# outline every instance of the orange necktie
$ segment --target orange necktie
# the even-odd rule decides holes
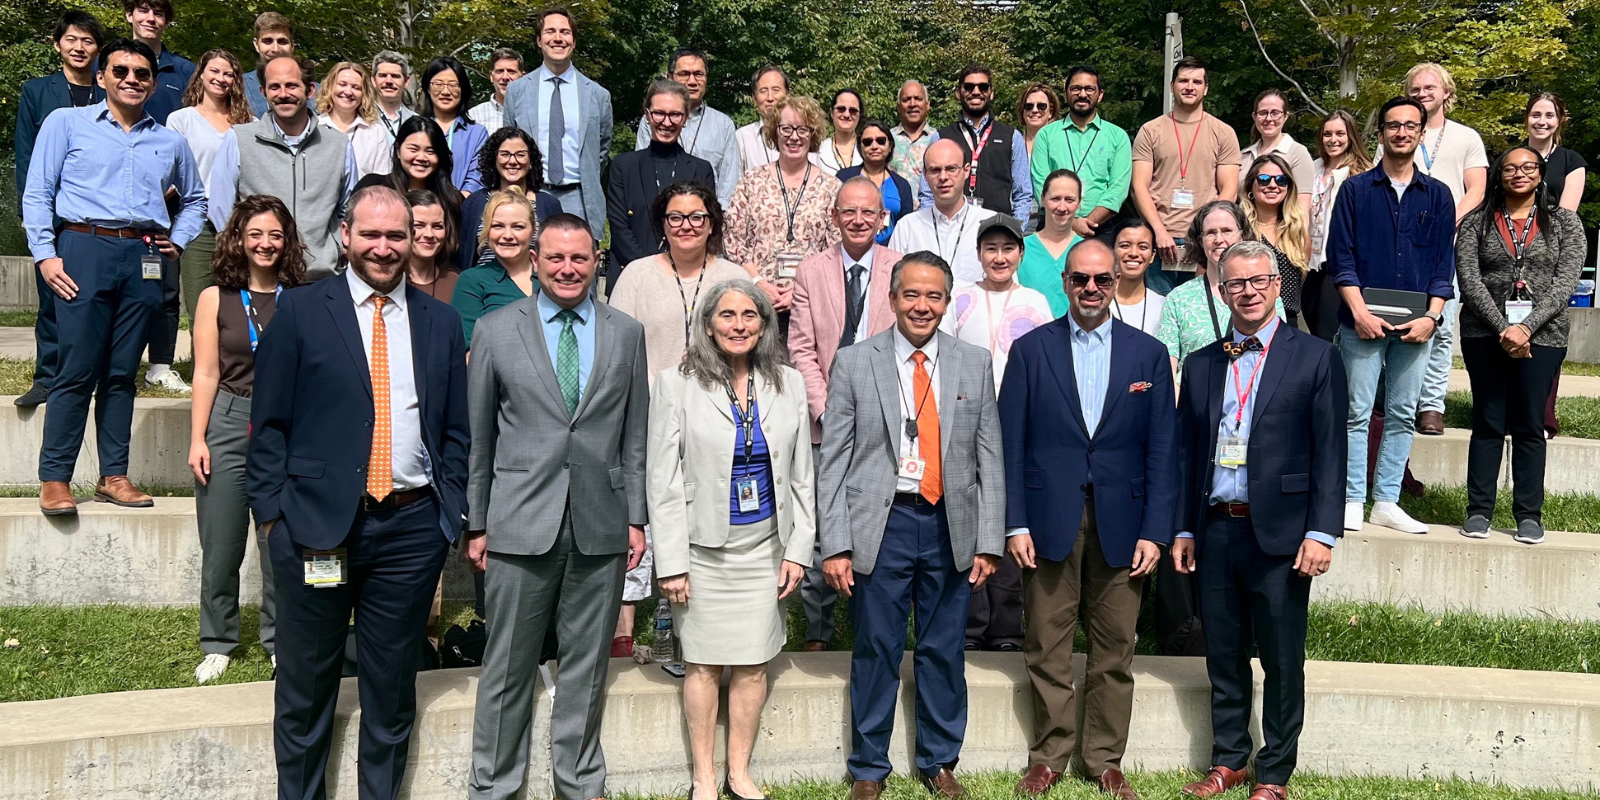
[[[917,408],[917,421],[919,454],[926,464],[919,492],[929,503],[938,503],[942,496],[942,479],[940,465],[940,430],[936,398],[932,394],[931,378],[925,367],[927,356],[920,350],[913,353],[914,367],[913,385]]]
[[[374,403],[373,437],[367,475],[366,491],[373,499],[382,501],[393,490],[392,464],[392,439],[390,409],[390,385],[386,333],[382,312],[388,298],[375,294],[373,298],[375,304],[370,365]]]

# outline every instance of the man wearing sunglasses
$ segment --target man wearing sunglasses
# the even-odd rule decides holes
[[[1178,485],[1175,445],[1174,391],[1165,347],[1154,338],[1110,315],[1119,263],[1108,245],[1091,237],[1070,251],[1063,280],[1070,312],[1012,343],[999,398],[1006,468],[1007,555],[1023,570],[1024,654],[1030,679],[1036,732],[1029,746],[1029,768],[1016,788],[1023,797],[1041,796],[1061,778],[1079,744],[1071,651],[1080,612],[1089,638],[1082,754],[1087,776],[1112,797],[1137,800],[1120,767],[1129,734],[1134,688],[1131,669],[1143,582],[1171,540]]]
[[[54,292],[59,336],[59,369],[51,393],[40,452],[41,510],[47,515],[75,515],[76,506],[70,490],[92,398],[98,393],[96,416],[100,477],[94,500],[129,507],[149,507],[154,501],[127,479],[136,376],[151,317],[162,301],[163,259],[175,261],[200,229],[205,213],[205,190],[186,140],[157,123],[144,109],[156,83],[157,56],[145,45],[132,40],[117,40],[102,48],[100,80],[106,101],[82,108],[60,109],[45,120],[35,144],[23,199],[24,224],[30,251],[49,289]],[[165,196],[172,189],[179,212],[170,216]]]
[[[972,168],[962,193],[984,209],[1023,220],[1029,219],[1034,204],[1027,147],[1020,131],[994,119],[992,112],[994,93],[991,69],[985,65],[973,64],[963,69],[956,82],[957,93],[962,109],[960,118],[953,124],[940,129],[931,136],[930,141],[952,140],[960,146]],[[934,193],[925,178],[919,188],[919,206],[933,203]]]
[[[1046,178],[1056,169],[1069,169],[1078,175],[1082,184],[1082,200],[1072,228],[1081,237],[1091,237],[1119,212],[1128,195],[1132,169],[1131,141],[1126,131],[1098,115],[1097,110],[1104,96],[1098,71],[1088,64],[1071,67],[1064,87],[1068,117],[1047,124],[1036,136],[1031,161],[1031,176],[1036,194],[1042,199]]]
[[[704,100],[709,85],[708,60],[703,52],[690,48],[680,48],[669,57],[666,78],[681,84],[688,90],[690,103],[688,117],[682,124],[678,142],[691,155],[709,162],[714,170],[716,195],[724,208],[729,207],[742,170],[738,144],[735,138],[736,127],[728,115],[705,104]],[[647,149],[653,139],[653,121],[647,113],[641,120],[636,137],[636,150]]]
[[[1245,241],[1229,247],[1220,262],[1220,283],[1231,314],[1229,335],[1188,358],[1177,411],[1180,485],[1172,559],[1178,573],[1196,574],[1211,690],[1212,764],[1205,777],[1184,787],[1185,796],[1210,799],[1244,783],[1254,747],[1249,730],[1253,688],[1252,657],[1258,653],[1265,676],[1262,748],[1254,754],[1255,782],[1249,800],[1284,800],[1297,760],[1297,745],[1304,719],[1304,654],[1312,579],[1327,572],[1340,531],[1340,474],[1346,462],[1346,440],[1340,424],[1348,405],[1344,362],[1333,345],[1285,324],[1274,311],[1280,293],[1274,250],[1263,242]]]

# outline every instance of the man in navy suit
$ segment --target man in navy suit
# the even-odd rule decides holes
[[[1131,668],[1143,581],[1154,569],[1171,537],[1178,482],[1174,445],[1174,392],[1166,349],[1154,337],[1108,316],[1119,265],[1108,245],[1091,238],[1072,249],[1062,278],[1070,313],[1022,337],[1012,345],[999,400],[1006,468],[1007,553],[1024,569],[1024,653],[1032,687],[1035,728],[1028,769],[1016,790],[1024,796],[1041,796],[1058,781],[1078,747],[1071,651],[1080,610],[1089,639],[1082,754],[1087,773],[1108,796],[1138,800],[1120,769],[1132,713],[1134,683]]]
[[[35,141],[46,117],[55,109],[88,106],[104,100],[104,90],[95,79],[95,64],[104,36],[101,25],[95,17],[81,10],[68,10],[57,18],[53,33],[54,46],[62,59],[61,71],[25,82],[20,96],[15,134],[15,182],[20,209]],[[39,307],[35,328],[37,355],[32,387],[14,402],[19,407],[35,407],[45,402],[58,368],[58,345],[55,312],[56,293],[45,283],[42,272],[35,269]]]
[[[404,281],[410,248],[411,214],[402,195],[384,185],[353,194],[341,231],[350,269],[309,286],[284,292],[257,354],[247,488],[253,513],[266,539],[275,574],[279,621],[274,733],[280,800],[319,800],[326,795],[325,777],[347,629],[354,610],[360,696],[359,795],[362,800],[393,800],[401,787],[416,706],[414,680],[423,647],[425,625],[449,545],[462,529],[469,439],[464,338],[457,312]]]
[[[1205,778],[1184,787],[1186,796],[1212,798],[1244,782],[1253,744],[1248,730],[1253,682],[1251,659],[1258,649],[1265,676],[1262,722],[1265,743],[1255,759],[1255,785],[1249,800],[1285,800],[1304,719],[1304,654],[1311,581],[1328,569],[1342,526],[1348,392],[1343,362],[1335,346],[1281,323],[1272,310],[1280,294],[1274,251],[1263,243],[1243,242],[1232,246],[1221,259],[1221,284],[1231,312],[1231,334],[1187,358],[1178,410],[1179,467],[1182,479],[1173,560],[1178,573],[1196,573],[1212,696],[1213,764]]]

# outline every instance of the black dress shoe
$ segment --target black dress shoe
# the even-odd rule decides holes
[[[758,798],[747,798],[740,795],[731,788],[731,783],[725,782],[722,792],[723,797],[729,800],[770,800],[765,796]]]
[[[31,408],[45,404],[50,391],[48,386],[35,381],[28,391],[14,400],[16,407]]]

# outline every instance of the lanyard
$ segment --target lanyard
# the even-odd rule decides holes
[[[749,406],[748,410],[741,408],[731,383],[723,385],[738,418],[738,422],[743,435],[744,452],[743,456],[746,466],[752,456],[754,444],[753,437],[756,415],[754,388],[754,372],[752,369],[747,376],[747,397],[749,401]]]
[[[705,271],[709,262],[709,251],[705,256],[700,274],[696,281],[696,289],[692,299],[684,294],[682,279],[677,277],[675,265],[673,268],[675,280],[685,312],[684,321],[685,332],[686,352],[690,342],[693,311],[698,299],[703,283]],[[671,267],[671,257],[669,252],[668,258]]]
[[[1211,284],[1208,276],[1202,278],[1206,283],[1206,304],[1215,334],[1214,342],[1222,339],[1223,334],[1214,305],[1216,299],[1212,284]]]
[[[1235,417],[1234,434],[1237,435],[1241,428],[1244,411],[1260,369],[1270,351],[1271,341],[1269,340],[1265,345],[1250,374],[1249,382],[1241,387],[1237,359],[1231,361],[1231,365],[1238,404]]]
[[[659,160],[652,165],[652,171],[656,186],[656,193],[658,197],[662,190],[662,183],[659,176]],[[668,185],[670,186],[676,183],[676,174],[677,160],[675,156],[671,163],[671,172],[669,176]]]
[[[974,127],[963,119],[960,123],[963,129],[963,133],[969,140],[969,148],[971,152],[971,163],[972,167],[969,179],[969,191],[975,191],[978,177],[978,162],[988,143],[987,135],[992,128],[993,118],[990,116],[985,119],[982,127]]]
[[[1509,233],[1512,244],[1515,268],[1512,294],[1510,299],[1516,300],[1527,287],[1523,279],[1524,269],[1524,259],[1535,221],[1537,210],[1531,208],[1519,238],[1515,221],[1511,216],[1508,208],[1502,207],[1501,214]]]
[[[794,234],[794,222],[812,171],[812,166],[808,160],[802,181],[796,193],[793,205],[790,204],[788,190],[782,174],[781,166],[775,169],[775,176],[779,184],[785,209],[787,221],[787,243],[791,244],[795,241]]]
[[[1084,156],[1080,159],[1076,156],[1071,139],[1070,130],[1076,130],[1076,125],[1066,125],[1069,130],[1064,130],[1064,139],[1068,148],[1069,161],[1075,174],[1082,175],[1082,167],[1086,162],[1098,137],[1101,128],[1096,127],[1093,135],[1085,150]]]
[[[1148,297],[1140,303],[1141,309],[1141,316],[1138,328],[1143,331],[1149,308]],[[1118,319],[1126,322],[1125,315],[1122,304],[1113,297],[1113,308],[1115,311],[1114,316]],[[1214,309],[1212,313],[1214,324],[1216,320]]]
[[[928,389],[919,402],[914,396],[911,401],[915,401],[915,410],[912,414],[912,407],[913,403],[906,400],[906,391],[902,381],[899,393],[907,414],[904,426],[904,432],[914,445],[918,435],[918,421],[920,417],[920,413],[929,397],[934,393],[933,379],[936,374],[938,364],[941,359],[936,358],[932,361],[932,366],[929,370],[929,385]],[[900,374],[897,368],[897,376]]]
[[[1180,171],[1180,186],[1186,187],[1187,168],[1195,150],[1200,130],[1204,122],[1204,117],[1197,124],[1190,143],[1188,155],[1184,156],[1181,140],[1181,133],[1175,115],[1169,114],[1174,126],[1175,143],[1179,151]]]
[[[935,206],[929,209],[933,226],[936,250],[940,256],[948,263],[954,263],[969,217],[970,205],[964,203],[963,208],[959,215],[961,219],[960,225],[952,242],[950,256],[946,258],[943,253],[944,248],[942,239],[939,234],[939,220],[942,214]]]
[[[260,332],[257,320],[257,311],[253,308],[248,289],[241,289],[240,294],[245,313],[252,355],[257,350]],[[275,299],[280,296],[283,287],[280,283],[275,289]]]
[[[1446,125],[1440,127],[1438,134],[1436,134],[1432,148],[1429,148],[1425,142],[1423,142],[1421,148],[1427,174],[1431,175],[1432,166],[1442,142],[1443,135],[1448,124],[1448,120]]]

